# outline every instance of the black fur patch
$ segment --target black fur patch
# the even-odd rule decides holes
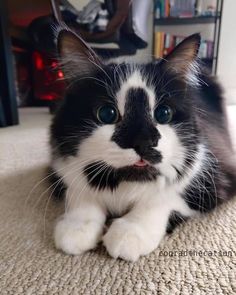
[[[114,167],[106,167],[106,164],[101,162],[97,162],[87,165],[84,169],[84,173],[91,187],[93,187],[100,190],[109,189],[112,191],[115,190],[122,181],[135,182],[150,182],[156,180],[159,173],[154,167],[148,166],[143,168],[131,166],[124,167],[117,169],[112,168]]]
[[[56,200],[60,200],[64,199],[67,188],[61,177],[58,176],[54,170],[50,168],[48,171],[48,177],[52,193]]]
[[[121,122],[117,124],[112,140],[116,142],[122,149],[133,148],[140,156],[140,157],[149,161],[154,164],[160,162],[162,157],[159,152],[153,149],[153,147],[156,147],[160,138],[160,134],[157,129],[155,125],[151,116],[150,111],[149,103],[147,94],[145,90],[141,88],[131,88],[127,94],[125,108],[125,113],[123,118]]]
[[[116,101],[112,93],[117,90],[117,85],[114,80],[114,78],[111,67],[107,67],[106,71],[111,76],[110,81],[103,72],[96,71],[98,72],[93,73],[93,77],[85,77],[78,81],[73,83],[70,86],[67,91],[66,97],[64,101],[61,105],[54,118],[51,127],[51,143],[54,153],[63,157],[75,155],[78,151],[80,143],[86,138],[101,124],[96,117],[96,110],[101,106],[107,103],[116,104]],[[109,85],[114,82],[113,89]]]
[[[166,232],[169,234],[171,234],[177,226],[186,221],[188,219],[179,213],[180,212],[173,211],[170,216],[169,219],[167,226]]]

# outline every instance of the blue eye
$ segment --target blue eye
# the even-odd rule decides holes
[[[101,123],[106,124],[112,124],[117,122],[119,117],[119,114],[117,109],[113,106],[109,105],[107,105],[100,107],[97,111],[97,118]]]
[[[159,124],[165,124],[169,123],[172,119],[173,115],[173,111],[169,106],[165,105],[161,105],[157,107],[154,112],[154,116],[156,120]]]

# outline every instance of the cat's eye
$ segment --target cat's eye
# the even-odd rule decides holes
[[[164,105],[160,105],[155,109],[154,114],[155,120],[160,124],[166,124],[170,122],[172,120],[173,116],[173,111],[170,106]]]
[[[119,113],[117,109],[114,106],[110,105],[105,105],[98,108],[97,113],[97,118],[101,123],[106,124],[113,124],[117,122],[119,118]]]

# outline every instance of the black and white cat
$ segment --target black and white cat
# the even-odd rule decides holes
[[[62,30],[58,37],[58,47],[64,66],[65,74],[69,80],[69,84],[64,101],[54,118],[51,128],[52,168],[56,176],[66,193],[66,212],[58,221],[55,228],[55,246],[69,254],[80,254],[95,247],[102,240],[111,257],[134,261],[142,255],[146,255],[156,248],[172,223],[171,216],[185,218],[209,211],[225,200],[229,199],[235,193],[236,173],[234,156],[228,132],[221,89],[215,81],[201,70],[197,58],[200,36],[195,34],[187,38],[180,44],[165,59],[145,64],[115,63],[105,64],[96,55],[78,36],[67,30]],[[105,223],[108,217],[114,218],[108,230],[104,233]]]

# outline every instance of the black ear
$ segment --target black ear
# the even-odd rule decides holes
[[[83,39],[71,31],[63,29],[59,32],[57,40],[57,44],[58,50],[61,60],[62,68],[64,72],[66,78],[70,78],[77,77],[81,75],[89,75],[93,71],[97,69],[102,65],[101,61],[94,51],[89,47]]]
[[[177,45],[171,53],[165,58],[166,64],[165,66],[171,71],[181,74],[186,77],[192,71],[196,70],[196,67],[197,63],[196,63],[198,52],[200,46],[201,40],[200,34],[194,34],[184,39],[181,43]]]

